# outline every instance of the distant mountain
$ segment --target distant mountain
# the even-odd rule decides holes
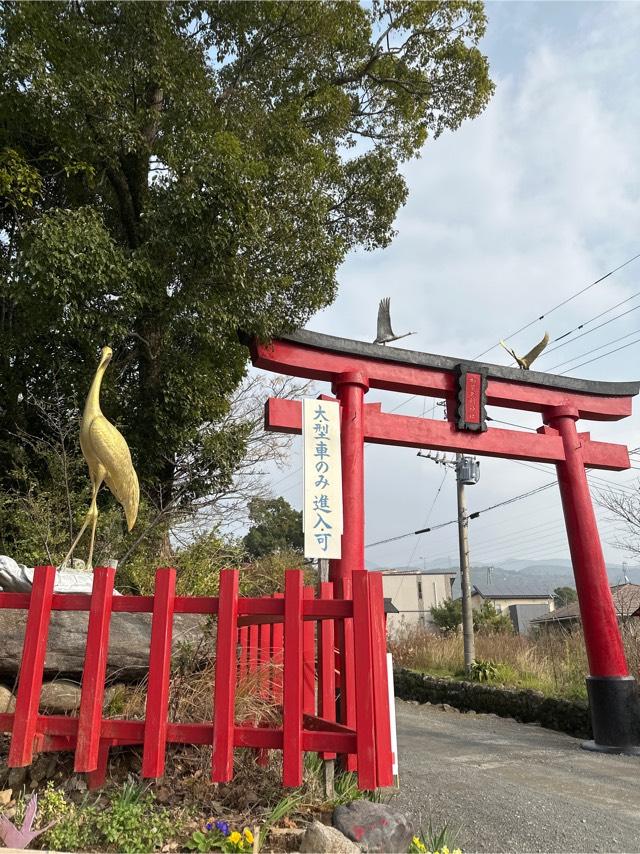
[[[545,560],[519,559],[510,559],[500,563],[472,567],[472,582],[478,584],[490,582],[506,584],[517,576],[518,584],[526,583],[538,586],[541,592],[551,592],[558,586],[576,587],[570,559],[552,558]],[[626,566],[616,563],[608,563],[607,568],[610,584],[624,583],[626,577],[632,583],[640,584],[640,566]],[[425,563],[424,568],[428,570],[439,569],[458,571],[458,561],[451,558],[438,558]],[[459,595],[460,587],[459,579],[455,580],[454,587],[454,596]],[[417,563],[412,569],[419,570],[421,566]],[[385,568],[395,568],[390,565]]]

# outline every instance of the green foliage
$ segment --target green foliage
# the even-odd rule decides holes
[[[472,680],[479,682],[487,682],[495,679],[498,675],[498,668],[494,661],[487,660],[475,660],[470,667],[468,673]]]
[[[455,847],[456,838],[458,834],[450,830],[447,824],[439,831],[434,830],[432,823],[430,818],[427,830],[422,829],[419,835],[413,837],[412,841],[408,850],[410,854],[462,854],[461,850]]]
[[[175,829],[173,820],[168,811],[156,806],[152,793],[143,793],[139,787],[125,786],[121,792],[113,799],[109,807],[98,814],[95,822],[96,828],[103,839],[112,844],[117,846],[117,850],[125,852],[148,852],[160,848]]]
[[[493,604],[489,601],[484,601],[480,609],[474,609],[473,614],[474,631],[483,634],[514,634],[514,629],[513,624],[507,613],[501,613],[497,612]]]
[[[300,794],[291,794],[280,799],[262,823],[260,829],[258,836],[258,851],[262,850],[270,829],[277,824],[284,818],[289,815],[300,805],[302,798]]]
[[[297,551],[302,552],[304,548],[304,537],[302,529],[302,512],[294,510],[284,498],[267,499],[256,497],[249,502],[249,517],[253,524],[243,541],[246,551],[251,557],[256,558],[283,551]]]
[[[556,608],[560,608],[577,601],[577,593],[574,588],[567,586],[561,586],[554,589],[553,594],[554,603]]]
[[[452,600],[444,600],[440,606],[433,606],[431,609],[432,620],[438,628],[447,633],[456,631],[462,622],[462,603],[461,599]]]
[[[230,395],[245,373],[247,353],[235,334],[238,327],[265,340],[301,324],[336,297],[336,270],[352,247],[381,248],[393,239],[393,221],[408,192],[398,164],[418,154],[424,142],[480,113],[493,92],[486,59],[477,48],[486,26],[483,4],[471,1],[415,3],[408,0],[377,0],[370,4],[339,2],[188,2],[181,3],[21,2],[0,5],[3,58],[0,146],[0,362],[0,494],[24,493],[25,483],[14,474],[21,463],[39,491],[58,488],[48,473],[35,467],[20,431],[48,440],[51,430],[34,400],[60,396],[69,411],[77,411],[96,366],[97,348],[109,342],[115,354],[103,388],[103,409],[127,437],[149,507],[165,513],[227,490],[246,449],[247,426],[226,421]],[[7,552],[18,551],[9,529]]]
[[[101,810],[92,805],[76,805],[50,783],[39,801],[39,823],[43,825],[55,820],[57,824],[44,835],[43,840],[50,849],[62,851],[76,851],[90,849],[104,850],[105,845],[114,845],[119,852],[149,852],[161,848],[176,830],[175,820],[166,809],[157,806],[152,794],[133,784],[125,785],[107,807]]]

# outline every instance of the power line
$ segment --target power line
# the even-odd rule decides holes
[[[557,484],[556,480],[555,480],[522,494],[514,496],[478,511],[469,514],[468,519],[476,519],[482,514],[503,506],[506,506],[539,493]],[[367,544],[364,548],[371,548],[380,545],[400,540],[412,536],[430,532],[458,523],[458,518],[433,526],[406,533]]]
[[[592,333],[640,308],[640,306],[636,306],[623,312],[576,337],[548,349],[544,350],[544,357],[558,349],[574,342],[587,335]],[[574,332],[579,330],[590,323],[623,304],[639,296],[639,292],[630,297],[616,304],[605,311],[576,327],[572,330],[554,339],[552,344],[563,339]]]
[[[640,343],[640,337],[607,353],[601,355],[592,359],[590,359],[562,372],[561,375],[564,375],[571,371],[577,370],[579,368],[591,363],[607,357],[608,356],[625,349],[638,343]]]
[[[575,299],[629,264],[640,257],[640,252],[588,285],[554,306],[538,317],[506,336],[506,340],[519,334],[557,310]],[[499,346],[499,341],[474,358],[477,359]]]
[[[626,334],[615,339],[609,341],[604,344],[594,348],[591,348],[590,351],[584,352],[568,359],[548,369],[549,372],[581,358],[623,340],[638,334],[640,330],[634,330]]]

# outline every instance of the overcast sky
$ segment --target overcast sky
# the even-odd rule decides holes
[[[307,323],[312,330],[364,340],[374,340],[378,300],[390,295],[394,330],[418,332],[402,344],[413,349],[470,359],[640,251],[639,156],[640,3],[487,3],[488,29],[482,48],[489,58],[497,92],[484,114],[425,147],[422,158],[403,167],[411,195],[396,219],[397,237],[386,251],[353,253],[339,271],[340,291],[336,303]],[[538,368],[594,379],[626,380],[640,378],[640,342],[572,371],[572,367],[640,338],[640,258],[510,342],[524,353],[548,330],[552,339],[638,292],[638,297],[602,317],[599,324],[629,309],[639,309],[539,360]],[[456,517],[454,476],[428,460],[418,458],[414,449],[368,446],[365,455],[367,543]],[[569,557],[556,486],[538,496],[486,514],[469,524],[472,563],[500,565],[503,560]],[[467,491],[470,512],[548,482],[555,475],[552,466],[536,470],[516,462],[482,459],[480,483]],[[456,526],[366,551],[369,567],[432,563],[457,566]],[[640,404],[633,418],[614,424],[581,422],[595,438],[626,442],[631,449],[640,445]],[[289,468],[273,474],[273,491],[300,508],[302,485],[298,439],[294,440]],[[366,402],[381,401],[386,412],[404,402],[401,413],[443,417],[434,400],[372,391]],[[626,555],[612,545],[616,527],[599,512],[606,559],[620,563]],[[512,410],[493,410],[494,417],[538,427],[536,417]],[[640,470],[596,474],[626,487],[636,483]],[[495,348],[484,359],[508,365],[508,354]]]

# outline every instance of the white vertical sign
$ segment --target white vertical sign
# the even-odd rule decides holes
[[[333,559],[341,557],[341,538],[343,525],[339,402],[313,399],[303,399],[303,432],[304,474],[303,481],[304,499],[303,508],[304,554],[306,558],[319,558]]]

